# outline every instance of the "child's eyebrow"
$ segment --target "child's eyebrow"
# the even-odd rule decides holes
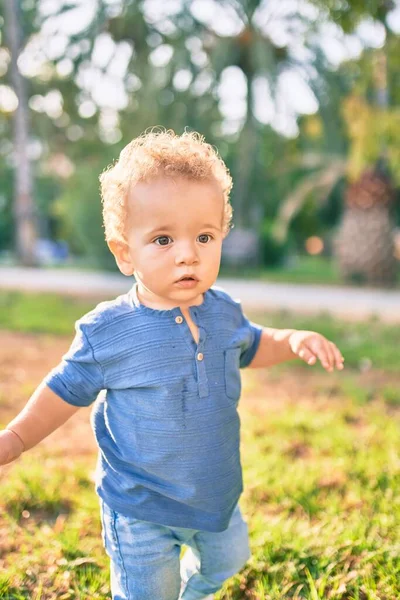
[[[148,232],[148,235],[152,235],[158,232],[170,230],[174,230],[174,225],[163,225],[165,226],[160,226],[155,228]],[[219,230],[219,227],[216,226],[211,224],[205,224],[200,227],[200,229],[206,229],[204,228]]]
[[[162,225],[164,226],[159,226],[153,229],[148,232],[148,235],[151,235],[158,232],[163,231],[175,229],[173,225]]]

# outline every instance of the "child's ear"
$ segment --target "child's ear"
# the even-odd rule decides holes
[[[134,271],[134,266],[129,252],[129,248],[127,244],[111,240],[107,243],[110,250],[114,256],[118,267],[122,274],[129,276],[133,275]]]

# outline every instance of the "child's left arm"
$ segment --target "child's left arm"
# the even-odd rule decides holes
[[[319,358],[322,365],[327,371],[332,372],[335,367],[341,371],[343,368],[343,363],[344,359],[340,351],[335,344],[316,332],[300,330],[267,328],[263,327],[258,349],[248,368],[255,368],[268,367],[282,362],[296,358],[300,358],[309,365],[314,365]]]

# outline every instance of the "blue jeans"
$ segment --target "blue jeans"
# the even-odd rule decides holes
[[[110,561],[111,592],[113,600],[200,600],[219,590],[225,581],[239,571],[250,557],[247,523],[243,519],[239,506],[236,506],[227,529],[216,533],[180,527],[170,527],[122,515],[114,511],[99,498],[102,523],[102,534],[103,544]],[[182,545],[188,546],[181,561],[180,554]]]

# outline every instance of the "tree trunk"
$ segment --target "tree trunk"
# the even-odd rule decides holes
[[[37,264],[35,256],[35,246],[37,235],[37,218],[32,196],[32,175],[28,152],[29,134],[27,94],[26,96],[25,82],[19,71],[17,62],[22,44],[22,32],[19,15],[20,6],[17,0],[5,0],[4,4],[6,21],[6,32],[11,56],[10,71],[12,84],[18,99],[18,106],[14,115],[14,155],[15,185],[13,211],[15,226],[15,244],[18,261],[27,266],[33,266]]]
[[[224,243],[224,258],[228,264],[238,267],[244,265],[256,265],[260,263],[260,243],[259,230],[262,218],[257,199],[252,197],[251,182],[255,169],[256,157],[258,146],[258,134],[253,113],[253,73],[248,55],[249,50],[247,46],[243,51],[241,66],[247,80],[247,105],[246,118],[237,145],[236,161],[233,176],[234,183],[233,192],[233,205],[234,211],[233,215],[234,227]]]

